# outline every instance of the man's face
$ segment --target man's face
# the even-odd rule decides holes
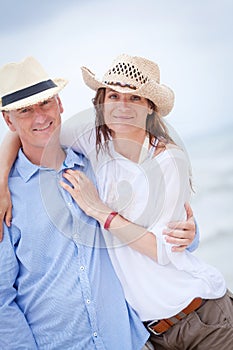
[[[54,134],[55,130],[57,133],[57,137],[58,139],[60,129],[61,119],[60,115],[63,111],[63,107],[60,98],[57,96],[55,96],[37,104],[15,110],[9,111],[4,111],[3,115],[6,122],[11,131],[16,131],[20,137],[22,145],[24,150],[27,154],[45,147],[48,142]]]

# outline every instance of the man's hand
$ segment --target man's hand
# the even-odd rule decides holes
[[[192,210],[189,204],[185,202],[185,207],[187,216],[187,220],[185,221],[171,222],[167,225],[167,229],[163,230],[163,234],[167,235],[166,240],[168,243],[173,244],[172,251],[176,252],[180,252],[185,250],[192,242],[194,240],[196,228]]]

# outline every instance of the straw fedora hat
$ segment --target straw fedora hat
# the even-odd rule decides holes
[[[41,102],[56,95],[60,90],[64,88],[67,83],[67,80],[59,78],[51,80],[38,61],[32,57],[28,57],[18,63],[9,63],[0,68],[0,110],[5,110],[7,111],[21,108]]]
[[[160,116],[165,116],[172,110],[174,103],[174,92],[167,86],[160,83],[160,71],[157,64],[149,60],[142,57],[130,56],[126,54],[122,54],[117,57],[104,75],[102,80],[97,79],[93,73],[87,67],[81,67],[83,79],[87,86],[96,91],[100,88],[110,88],[121,93],[127,93],[134,94],[149,99],[156,105]]]

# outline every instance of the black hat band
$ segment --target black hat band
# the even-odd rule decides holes
[[[57,86],[50,78],[49,80],[41,82],[26,88],[22,89],[10,94],[6,95],[2,97],[2,107],[6,106],[7,105],[18,101],[36,94],[49,89],[52,88],[57,87]]]

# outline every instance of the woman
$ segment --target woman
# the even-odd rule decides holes
[[[105,230],[104,234],[112,262],[123,287],[126,298],[151,332],[151,341],[157,349],[231,349],[233,338],[233,300],[226,288],[222,275],[214,268],[197,259],[186,250],[175,254],[163,233],[166,222],[185,219],[184,203],[189,200],[190,191],[189,165],[183,151],[175,145],[161,119],[172,110],[175,95],[168,87],[160,84],[159,69],[155,63],[140,57],[120,55],[113,63],[101,82],[86,68],[82,69],[85,83],[96,92],[94,103],[96,114],[96,143],[98,156],[96,161],[92,156],[91,147],[88,154],[92,160],[97,176],[99,195],[90,181],[79,172],[69,171],[63,176],[72,184],[60,183],[73,197],[85,212],[99,221]],[[144,239],[151,242],[151,250],[146,256],[141,248]],[[132,230],[132,222],[146,229],[143,231]],[[86,151],[91,136],[83,136]]]

